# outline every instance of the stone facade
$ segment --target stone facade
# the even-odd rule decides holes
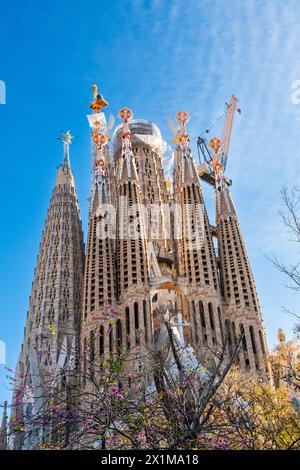
[[[173,189],[168,188],[162,165],[162,140],[159,128],[149,121],[132,119],[132,112],[126,108],[119,113],[131,116],[129,120],[116,128],[113,138],[113,158],[108,157],[110,171],[104,171],[101,177],[105,185],[106,201],[110,201],[114,208],[115,229],[106,231],[106,240],[97,241],[94,217],[90,218],[87,259],[95,258],[93,266],[86,264],[85,281],[90,283],[93,276],[97,279],[101,292],[102,303],[99,307],[99,324],[93,312],[94,302],[98,301],[97,295],[90,301],[85,297],[82,334],[82,346],[84,350],[99,333],[102,340],[92,351],[92,356],[111,354],[121,347],[128,355],[135,345],[149,347],[155,340],[162,321],[161,312],[176,317],[175,312],[182,314],[185,323],[184,332],[185,341],[192,345],[200,358],[205,357],[209,361],[223,349],[227,338],[227,355],[233,349],[238,337],[242,333],[242,350],[237,359],[241,367],[253,374],[258,374],[268,380],[269,372],[265,359],[267,351],[263,322],[250,265],[240,231],[237,217],[227,187],[216,190],[216,227],[211,226],[205,206],[201,185],[190,149],[188,136],[184,122],[177,131],[175,152]],[[104,325],[107,321],[107,305],[105,301],[118,312],[111,319],[116,327],[107,335]],[[92,256],[91,232],[95,238],[93,245],[104,242],[107,249],[102,252],[103,260],[95,251]],[[215,236],[219,248],[217,257],[213,240]],[[87,328],[85,315],[93,315]],[[93,204],[95,189],[92,189],[91,205]],[[93,188],[100,178],[96,175]],[[113,196],[108,189],[115,187]],[[110,269],[114,262],[115,272]]]
[[[131,119],[132,113],[126,107],[119,112],[124,124],[117,127],[113,136],[113,155],[110,154],[105,116],[102,110],[108,104],[97,92],[91,105],[93,114],[88,116],[92,129],[92,178],[87,245],[85,260],[82,230],[73,177],[69,161],[69,140],[65,137],[63,162],[59,170],[42,237],[34,278],[22,350],[17,368],[19,379],[15,388],[12,418],[22,420],[33,406],[41,409],[44,401],[33,396],[20,403],[17,399],[18,391],[26,384],[33,384],[47,396],[52,392],[43,388],[47,378],[72,359],[82,372],[92,371],[95,358],[105,358],[125,352],[131,360],[131,369],[147,366],[147,351],[152,348],[158,336],[163,319],[180,323],[185,344],[191,345],[198,358],[211,362],[224,348],[228,356],[242,333],[242,348],[237,358],[238,363],[244,370],[268,380],[269,372],[266,360],[267,348],[263,322],[252,273],[232,199],[226,185],[215,190],[216,214],[216,227],[210,224],[200,182],[191,152],[185,119],[181,120],[175,138],[173,186],[168,183],[163,170],[162,138],[159,129],[149,121]],[[30,443],[15,439],[15,448],[32,448],[40,437],[38,428]],[[143,364],[134,352],[137,347],[145,352]]]

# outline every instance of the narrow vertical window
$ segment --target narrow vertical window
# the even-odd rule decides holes
[[[139,332],[139,309],[138,304],[136,301],[134,304],[134,316],[135,332],[136,344],[138,344],[140,343]]]
[[[126,347],[128,351],[130,348],[130,314],[129,307],[126,307],[125,310],[125,314],[126,332]]]
[[[210,324],[212,330],[215,330],[215,328],[213,312],[212,304],[210,303],[208,303],[209,314]]]
[[[122,348],[122,324],[120,319],[118,319],[116,323],[116,333],[117,351],[119,355],[120,355]]]
[[[148,343],[148,330],[147,313],[147,304],[145,299],[143,302],[143,315],[144,321],[145,335],[145,339],[147,345]]]
[[[99,342],[99,353],[101,357],[104,353],[104,328],[102,324],[100,327],[99,335],[100,333]]]

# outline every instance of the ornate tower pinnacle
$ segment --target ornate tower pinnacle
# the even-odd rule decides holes
[[[69,184],[74,187],[74,179],[73,174],[71,169],[70,158],[70,152],[69,148],[73,138],[74,138],[69,129],[65,132],[61,131],[59,139],[63,142],[63,158],[57,174],[57,184],[65,184],[63,183]]]
[[[173,143],[179,145],[183,151],[190,147],[189,146],[189,136],[186,129],[186,124],[189,122],[190,118],[189,114],[185,111],[178,111],[176,115],[176,119],[179,124],[179,127],[173,140]]]
[[[92,185],[99,175],[103,176],[105,172],[106,161],[108,156],[107,148],[107,144],[110,139],[109,134],[109,130],[114,126],[114,120],[111,115],[108,125],[106,122],[105,114],[101,111],[108,106],[108,102],[100,95],[98,93],[97,85],[93,85],[94,93],[94,101],[90,104],[93,114],[87,116],[91,129],[91,147],[92,169]]]
[[[109,103],[104,99],[102,95],[98,94],[98,88],[96,84],[94,84],[93,87],[94,95],[94,99],[92,103],[90,105],[91,110],[92,108],[93,113],[100,113],[103,109],[109,105]]]
[[[117,116],[123,121],[121,138],[122,142],[122,154],[120,162],[118,175],[119,181],[119,185],[123,180],[127,180],[128,178],[136,180],[138,183],[138,178],[136,166],[132,152],[131,133],[129,123],[133,116],[132,111],[128,108],[125,107],[120,110]]]
[[[189,114],[185,111],[179,111],[176,115],[176,119],[179,125],[174,137],[173,142],[176,146],[175,159],[175,185],[180,185],[176,187],[179,192],[181,191],[180,189],[181,185],[186,184],[191,184],[192,181],[197,185],[199,184],[199,180],[192,155],[190,145],[190,138],[185,125],[189,122],[190,118]]]
[[[69,170],[70,169],[70,165],[69,148],[71,143],[74,138],[69,129],[65,132],[61,131],[59,139],[63,142],[64,152],[64,156],[62,166]]]

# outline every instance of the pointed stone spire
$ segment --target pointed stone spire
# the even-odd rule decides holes
[[[7,417],[8,419],[7,412],[7,401],[4,402],[3,410],[2,421],[0,429],[0,450],[6,450],[7,448]]]
[[[74,182],[69,160],[69,145],[72,138],[68,132],[63,136],[64,148],[63,163],[59,169],[46,219],[35,270],[25,331],[23,349],[18,363],[19,377],[17,388],[23,389],[22,381],[32,384],[33,403],[18,403],[19,410],[13,410],[13,415],[26,416],[28,406],[32,407],[32,413],[36,413],[43,405],[43,401],[48,395],[49,391],[46,385],[61,366],[61,357],[65,357],[65,364],[71,352],[74,336],[78,337],[80,311],[82,298],[83,270],[84,262],[84,248],[82,228]],[[25,441],[22,448],[30,448],[34,446],[33,442]]]
[[[233,348],[239,336],[243,335],[242,351],[239,357],[239,362],[242,367],[253,374],[259,374],[268,379],[271,375],[266,358],[267,346],[262,316],[253,275],[241,231],[236,210],[233,203],[232,197],[223,179],[215,191],[215,198],[217,230],[222,288],[225,302],[224,307],[226,328],[231,348]]]
[[[223,336],[222,303],[218,273],[210,225],[199,180],[190,148],[189,137],[186,128],[186,124],[189,120],[189,114],[181,110],[176,117],[180,125],[173,141],[176,145],[174,172],[174,185],[175,201],[181,210],[176,220],[178,226],[180,222],[180,230],[177,237],[179,272],[181,276],[187,279],[190,316],[193,324],[193,334],[194,346],[204,350],[207,346],[211,348],[222,347]]]
[[[132,137],[129,122],[132,117],[132,111],[127,108],[122,108],[119,113],[119,117],[123,120],[122,133],[122,154],[119,160],[117,186],[117,233],[116,244],[118,275],[118,298],[124,309],[120,327],[123,332],[121,341],[124,348],[127,352],[135,345],[147,343],[151,336],[150,308],[149,303],[149,265],[147,247],[147,238],[144,215],[144,207],[142,203],[142,197],[131,141]]]
[[[119,295],[122,296],[127,289],[134,285],[144,285],[148,277],[148,267],[146,243],[147,242],[143,209],[142,200],[134,156],[132,152],[131,137],[131,133],[129,125],[129,121],[132,117],[132,111],[127,108],[122,108],[119,113],[119,117],[123,120],[122,135],[122,153],[121,160],[119,164],[118,181],[117,220],[117,238],[119,261],[119,266],[122,271],[119,277]],[[125,258],[128,256],[128,265]]]
[[[90,106],[93,112],[88,118],[91,128],[92,181],[90,202],[88,238],[84,277],[84,286],[81,329],[81,343],[83,352],[87,350],[86,344],[90,346],[90,364],[92,368],[95,355],[102,357],[106,356],[116,350],[115,329],[108,332],[109,326],[108,322],[112,319],[112,313],[116,299],[116,278],[114,229],[115,213],[112,203],[111,189],[112,185],[110,156],[108,143],[109,138],[105,115],[102,111],[108,104],[94,86],[94,100]],[[97,342],[93,341],[96,336],[102,339]]]

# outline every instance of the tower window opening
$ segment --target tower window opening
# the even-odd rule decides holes
[[[144,323],[145,333],[145,337],[146,345],[148,342],[148,332],[147,311],[147,307],[146,300],[144,300],[143,303],[143,311]]]
[[[101,357],[104,353],[104,328],[102,324],[100,327],[99,335],[100,333],[99,342],[99,353]]]
[[[213,331],[214,329],[215,331],[215,326],[213,312],[213,308],[211,303],[208,303],[209,315],[210,321],[210,325]]]
[[[126,307],[125,309],[125,313],[126,331],[126,347],[128,351],[130,348],[130,314],[129,307]]]
[[[206,328],[205,317],[204,313],[204,309],[203,302],[201,301],[199,301],[199,307],[201,322],[202,327],[205,328]]]
[[[134,304],[134,318],[135,330],[136,344],[139,344],[139,309],[138,304],[136,301]]]
[[[122,324],[120,319],[118,319],[116,323],[116,334],[117,350],[119,356],[121,354],[122,346]]]

